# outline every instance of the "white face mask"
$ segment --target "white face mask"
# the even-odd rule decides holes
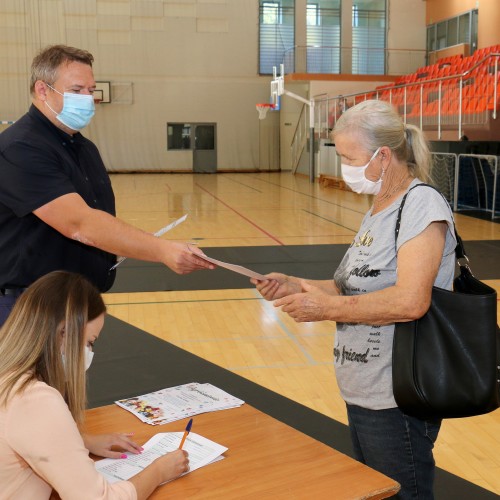
[[[85,370],[88,370],[92,362],[94,356],[94,352],[92,350],[90,346],[86,345],[85,348],[84,354],[84,358]],[[65,354],[61,352],[63,366],[65,367]]]
[[[84,356],[85,366],[85,370],[88,370],[92,362],[94,356],[94,352],[92,350],[90,346],[86,345],[85,347]]]
[[[342,175],[343,179],[346,183],[354,192],[359,193],[377,195],[380,190],[382,181],[383,173],[378,181],[372,181],[366,178],[365,174],[366,170],[370,163],[378,154],[381,148],[378,148],[365,166],[353,166],[342,163],[341,166]]]

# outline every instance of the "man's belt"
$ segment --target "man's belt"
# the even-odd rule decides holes
[[[18,287],[14,288],[0,288],[0,295],[5,296],[13,296],[17,297],[21,295],[26,289],[26,288],[21,287]]]

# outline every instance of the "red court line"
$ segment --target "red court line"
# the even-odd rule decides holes
[[[211,196],[216,200],[238,215],[267,236],[276,242],[280,245],[285,246],[285,244],[275,237],[260,227],[252,221],[243,215],[233,208],[216,196],[199,184],[195,182],[195,185],[204,191]]]

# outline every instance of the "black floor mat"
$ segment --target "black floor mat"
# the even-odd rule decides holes
[[[221,261],[241,265],[257,272],[264,274],[274,271],[310,279],[327,279],[332,277],[349,245],[308,245],[237,247],[216,247],[203,249],[207,255]],[[135,292],[181,290],[233,289],[253,287],[247,277],[222,268],[211,271],[201,271],[182,276],[176,274],[162,264],[148,263],[128,258],[118,269],[116,281],[110,292]],[[500,279],[500,241],[496,240],[468,241],[464,242],[473,272],[479,279]]]

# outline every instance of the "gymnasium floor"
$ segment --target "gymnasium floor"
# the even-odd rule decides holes
[[[133,330],[132,336],[151,340],[147,332],[168,347],[174,361],[187,352],[209,362],[204,366],[210,371],[212,364],[234,374],[241,387],[263,387],[262,394],[271,401],[275,393],[288,399],[276,397],[276,403],[285,413],[289,400],[300,405],[292,406],[303,421],[309,417],[316,422],[346,423],[345,407],[338,393],[332,363],[333,338],[336,325],[332,322],[297,324],[259,296],[247,279],[225,270],[204,271],[185,276],[177,276],[164,267],[130,260],[119,266],[115,286],[105,296],[111,321],[108,330]],[[118,217],[151,233],[187,213],[187,220],[163,237],[197,244],[210,256],[248,267],[262,273],[276,270],[311,278],[330,278],[346,247],[351,241],[369,204],[369,197],[310,184],[307,178],[286,173],[222,174],[115,174],[111,176],[116,195]],[[489,491],[477,489],[473,498],[494,498],[500,491],[500,411],[479,417],[445,421],[435,449],[438,468]],[[456,214],[456,224],[470,254],[472,268],[478,277],[500,289],[500,224]],[[144,382],[145,392],[177,384],[172,380],[153,379]],[[460,482],[452,496],[442,493],[440,498],[472,498],[460,495]],[[332,445],[343,451],[346,438],[345,427],[341,425],[344,441]],[[140,387],[127,386],[129,397]],[[186,358],[196,364],[197,357]],[[303,407],[314,411],[301,413]]]

